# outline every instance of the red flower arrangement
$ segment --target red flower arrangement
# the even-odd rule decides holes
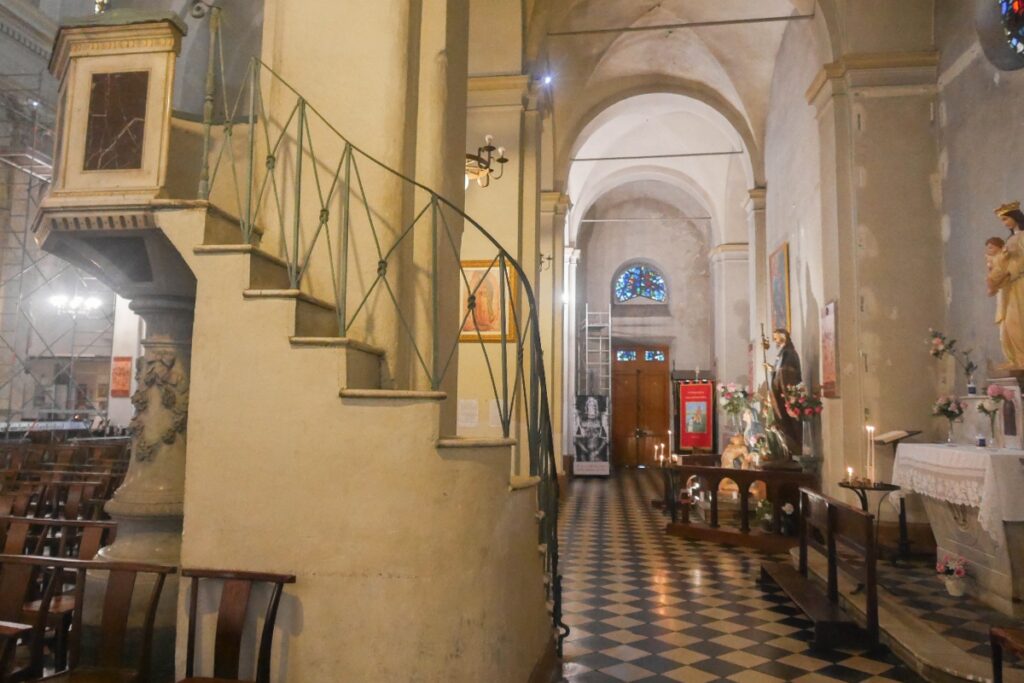
[[[823,405],[820,397],[811,393],[803,383],[787,387],[785,397],[786,411],[792,418],[805,421],[821,414],[823,410]]]

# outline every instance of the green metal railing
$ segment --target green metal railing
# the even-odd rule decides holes
[[[527,273],[497,239],[447,198],[373,157],[344,136],[307,99],[263,62],[254,59],[233,99],[224,86],[224,55],[219,33],[219,10],[211,16],[210,64],[208,72],[199,196],[238,216],[245,244],[258,245],[286,262],[289,287],[327,301],[336,312],[338,337],[351,337],[386,348],[394,388],[441,388],[456,370],[457,356],[483,366],[497,408],[502,436],[519,439],[520,457],[527,454],[530,475],[538,477],[539,541],[544,552],[548,598],[559,656],[568,629],[562,621],[558,542],[558,482],[537,302]],[[458,317],[444,304],[457,294],[463,303]],[[464,266],[461,259],[465,243],[476,259],[474,267]]]

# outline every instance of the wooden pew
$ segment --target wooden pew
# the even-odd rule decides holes
[[[800,488],[799,563],[795,570],[790,562],[764,562],[761,566],[761,580],[775,582],[814,623],[814,647],[828,650],[861,634],[855,623],[839,606],[838,573],[840,569],[857,580],[866,597],[866,634],[868,646],[875,647],[879,642],[876,561],[877,557],[874,532],[874,516],[808,489]],[[808,553],[811,546],[823,553],[827,561],[827,579],[824,591],[809,575]],[[851,561],[840,549],[853,553],[857,560]]]
[[[1003,660],[1004,650],[1012,653],[1024,661],[1024,629],[1017,629],[993,627],[990,630],[991,660],[993,672],[993,683],[1003,683]]]

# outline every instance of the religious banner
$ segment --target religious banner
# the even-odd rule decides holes
[[[112,358],[111,369],[110,398],[126,398],[130,396],[131,392],[132,370],[133,361],[132,357],[119,356]]]
[[[830,301],[822,310],[820,333],[821,342],[822,384],[822,394],[824,398],[839,398],[838,387],[837,353],[836,332],[836,301]]]
[[[606,476],[610,474],[610,439],[608,405],[608,397],[596,395],[578,395],[576,399],[576,405],[574,431],[574,459],[573,474],[578,475],[597,475]]]
[[[679,435],[678,448],[683,449],[693,449],[712,450],[714,443],[714,383],[705,380],[694,382],[685,379],[679,386]]]

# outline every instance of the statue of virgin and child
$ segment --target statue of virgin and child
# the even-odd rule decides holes
[[[1009,235],[1005,240],[998,237],[989,238],[986,243],[986,282],[989,296],[997,297],[997,306],[995,321],[1000,330],[1000,342],[1006,361],[1006,369],[1024,369],[1024,235],[1024,215],[1018,201],[999,206],[995,212],[1009,231]]]

